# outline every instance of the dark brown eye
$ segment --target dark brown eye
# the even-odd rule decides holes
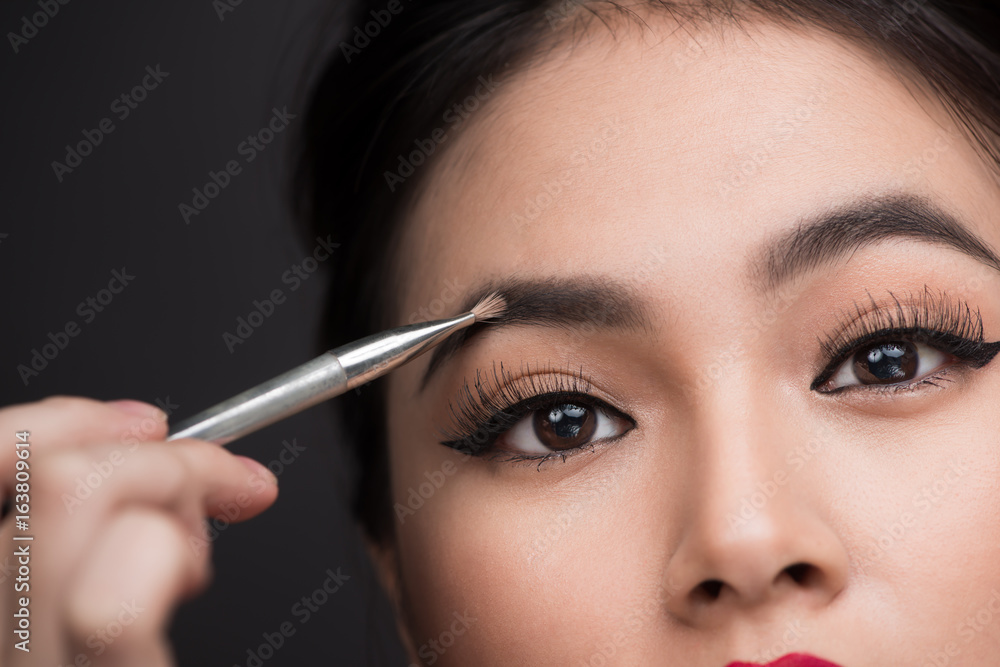
[[[557,451],[575,448],[587,443],[594,435],[597,425],[597,418],[593,409],[585,406],[572,404],[560,404],[547,409],[540,409],[535,412],[533,418],[533,429],[540,442],[549,449]]]
[[[891,341],[876,344],[860,350],[853,356],[853,366],[856,377],[863,384],[891,384],[908,381],[916,377],[919,364],[919,356],[915,343],[903,341]]]
[[[520,419],[497,439],[496,449],[531,456],[542,456],[557,452],[561,453],[582,448],[593,443],[619,437],[633,428],[634,422],[617,410],[598,401],[594,404],[564,396],[553,397],[551,401],[538,401],[533,409],[525,411]]]
[[[822,386],[821,391],[832,391],[846,387],[871,387],[914,384],[922,378],[946,368],[956,362],[956,357],[926,342],[902,339],[871,343],[862,346],[840,363],[829,379]]]

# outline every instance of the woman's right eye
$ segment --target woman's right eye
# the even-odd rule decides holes
[[[577,399],[568,400],[563,398],[540,405],[528,413],[497,438],[492,449],[530,457],[537,457],[574,450],[606,439],[619,437],[633,428],[634,424],[616,411]]]

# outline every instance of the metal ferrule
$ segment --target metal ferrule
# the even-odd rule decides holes
[[[476,315],[469,313],[453,318],[409,325],[385,331],[336,348],[304,364],[220,403],[172,427],[167,439],[194,438],[225,444],[368,382],[407,362],[442,341],[453,333],[474,323]]]
[[[468,313],[459,317],[403,326],[382,332],[336,348],[331,352],[338,358],[346,373],[348,380],[347,390],[358,387],[403,364],[439,343],[456,331],[475,323],[475,314]]]

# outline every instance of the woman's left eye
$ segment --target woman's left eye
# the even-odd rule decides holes
[[[891,340],[869,344],[860,348],[843,362],[833,373],[829,380],[819,389],[825,392],[852,386],[891,385],[906,384],[925,377],[945,367],[954,359],[951,355],[924,343],[905,340]]]
[[[522,418],[496,440],[495,447],[515,454],[544,455],[576,449],[601,440],[621,436],[632,428],[633,424],[608,410],[579,401],[559,400],[535,409]]]

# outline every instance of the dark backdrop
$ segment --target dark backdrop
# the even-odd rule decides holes
[[[284,192],[289,142],[302,111],[297,89],[316,27],[331,10],[330,1],[174,0],[170,2],[6,0],[0,5],[3,175],[0,183],[0,278],[3,288],[0,405],[30,401],[54,394],[83,395],[100,399],[133,398],[168,405],[180,419],[313,357],[318,314],[324,297],[323,272],[294,274],[314,248],[300,242],[293,229]],[[352,477],[346,455],[340,450],[331,406],[319,406],[232,445],[232,450],[272,465],[280,480],[280,496],[274,508],[248,523],[221,527],[214,542],[215,580],[207,594],[181,607],[171,631],[180,665],[405,664],[384,599],[380,596],[345,503]],[[297,602],[314,594],[337,569],[350,578],[307,618]],[[284,298],[248,337],[236,325],[245,318],[276,289]],[[242,143],[273,123],[272,143]],[[106,290],[116,271],[127,284],[116,294]],[[274,634],[287,622],[295,633],[279,642]],[[204,207],[197,215],[183,215],[179,204]],[[343,259],[348,249],[340,247],[323,264]],[[268,649],[265,634],[281,648]],[[215,197],[198,199],[192,189]]]

